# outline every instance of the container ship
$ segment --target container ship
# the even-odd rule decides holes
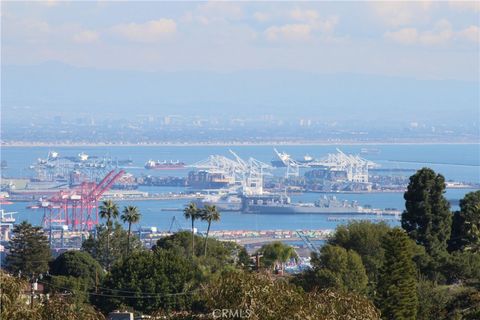
[[[287,167],[289,162],[292,162],[299,166],[304,167],[310,167],[314,168],[319,167],[324,167],[324,164],[319,162],[314,158],[308,154],[304,155],[301,159],[292,159],[290,155],[284,152],[279,152],[278,150],[274,149],[275,152],[277,156],[277,158],[273,160],[271,160],[271,164],[274,168],[278,168]]]
[[[162,162],[160,161],[159,161],[150,160],[146,162],[145,167],[146,169],[163,170],[172,170],[185,168],[185,163],[178,161],[166,161],[166,160]]]

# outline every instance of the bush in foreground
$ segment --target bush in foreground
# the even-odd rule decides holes
[[[204,306],[210,315],[215,310],[230,310],[237,311],[238,319],[248,313],[251,320],[303,319],[319,320],[324,319],[355,319],[359,320],[366,319],[371,320],[380,319],[380,314],[373,304],[365,298],[355,294],[339,292],[328,290],[306,293],[300,288],[283,279],[277,279],[266,274],[250,273],[231,271],[223,274],[210,284],[204,287]]]

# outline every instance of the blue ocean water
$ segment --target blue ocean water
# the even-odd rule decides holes
[[[39,158],[45,158],[49,151],[57,151],[63,156],[74,156],[82,152],[92,155],[101,156],[107,155],[113,158],[133,160],[133,166],[126,171],[136,174],[167,175],[186,175],[189,170],[165,171],[156,171],[146,170],[142,167],[147,160],[179,160],[190,164],[204,159],[213,154],[230,156],[229,148],[244,158],[253,157],[265,162],[272,160],[275,156],[272,146],[142,146],[124,147],[10,147],[1,149],[1,159],[7,161],[9,167],[1,172],[4,177],[32,176],[34,172],[28,167]],[[334,153],[337,147],[347,153],[360,153],[361,148],[372,147],[379,149],[381,153],[362,156],[376,162],[387,168],[406,168],[417,169],[427,166],[442,174],[449,180],[480,183],[480,144],[472,144],[402,145],[381,145],[371,146],[351,145],[329,146],[276,146],[279,150],[287,152],[297,159],[307,154],[318,158],[328,153]],[[223,212],[221,221],[211,226],[213,230],[307,229],[333,229],[339,222],[328,221],[326,215],[256,215],[231,212]],[[174,211],[163,211],[162,208],[180,208],[187,202],[182,200],[170,201],[142,201],[120,202],[120,207],[129,204],[138,206],[142,214],[141,226],[156,226],[160,229],[168,230],[174,216],[182,227],[188,228],[188,223],[183,217],[182,212]],[[369,193],[367,194],[344,194],[336,195],[338,199],[355,200],[361,205],[368,204],[376,208],[391,208],[404,209],[403,193]],[[17,221],[27,220],[35,224],[41,224],[43,212],[26,209],[28,203],[16,203],[4,206],[7,211],[18,211]],[[446,198],[457,200],[472,190],[458,189],[451,189],[446,192]],[[309,202],[318,199],[319,194],[309,193],[300,195],[293,195],[291,200]],[[141,189],[152,192],[160,192],[181,191],[181,188],[146,187]],[[207,226],[199,221],[198,226],[202,231]],[[275,174],[283,174],[279,169]]]

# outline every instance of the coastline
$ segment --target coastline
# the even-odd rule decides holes
[[[272,141],[250,142],[240,142],[236,141],[228,142],[187,142],[183,143],[175,142],[136,143],[86,143],[78,143],[74,142],[70,143],[60,142],[61,143],[27,142],[21,142],[1,143],[0,148],[33,147],[181,147],[224,146],[337,146],[341,145],[362,146],[398,145],[480,145],[480,141],[428,141],[410,140],[402,141],[390,140],[370,142],[345,140],[343,141],[329,141],[319,140],[317,141]]]

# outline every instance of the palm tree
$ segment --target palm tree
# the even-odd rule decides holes
[[[107,225],[107,259],[107,264],[109,267],[110,245],[110,239],[111,219],[115,219],[118,217],[119,213],[118,207],[116,203],[111,200],[107,200],[102,202],[101,206],[99,207],[100,211],[99,213],[101,218],[106,219],[107,219],[106,225]]]
[[[291,259],[291,258],[295,258],[296,261],[297,259],[297,253],[296,253],[294,248],[290,246],[284,246],[280,253],[279,258],[280,259],[278,259],[281,265],[282,272],[284,271],[285,267],[285,263]]]
[[[184,210],[184,217],[187,219],[191,219],[191,223],[192,241],[192,258],[194,255],[194,221],[199,218],[201,217],[201,210],[198,209],[195,203],[191,202]]]
[[[215,205],[205,205],[203,210],[202,211],[201,219],[208,222],[207,233],[206,233],[204,249],[204,255],[206,258],[207,252],[207,242],[212,221],[219,221],[220,219],[220,213],[217,209]]]
[[[282,272],[284,269],[284,264],[291,258],[298,258],[294,248],[279,241],[275,241],[268,244],[262,246],[257,252],[263,254],[263,261],[266,267],[272,267],[275,269],[277,265],[281,266]]]
[[[123,213],[121,216],[121,218],[124,223],[128,223],[128,227],[127,246],[127,255],[129,254],[130,248],[130,247],[131,225],[138,222],[140,219],[141,215],[139,212],[138,208],[135,206],[128,206],[124,207]]]

